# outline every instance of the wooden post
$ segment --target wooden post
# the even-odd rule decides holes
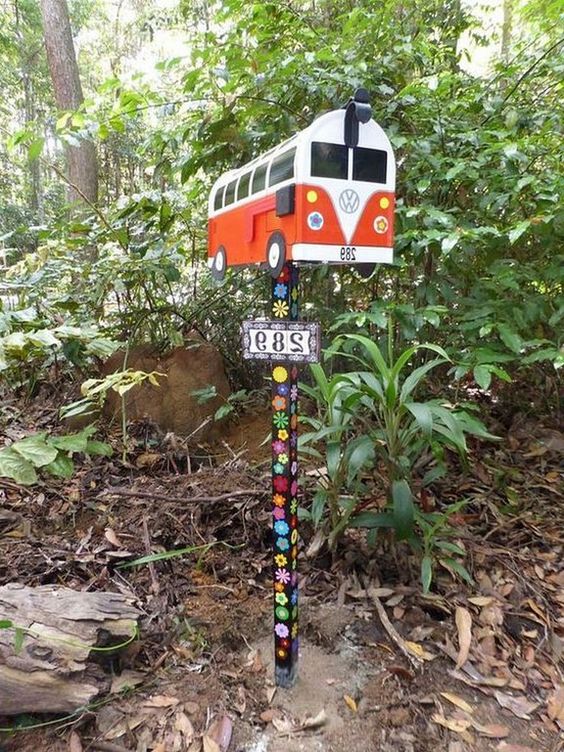
[[[298,367],[286,361],[272,364],[272,467],[274,583],[275,679],[277,686],[292,687],[297,677],[298,647],[298,584],[297,580],[298,500]],[[274,319],[295,321],[298,317],[298,267],[288,261],[278,277],[272,281],[272,315]]]

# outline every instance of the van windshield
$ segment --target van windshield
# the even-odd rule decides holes
[[[386,184],[387,162],[387,152],[383,150],[358,147],[353,148],[353,180]]]
[[[318,177],[344,179],[346,180],[348,175],[348,168],[349,150],[347,146],[338,144],[318,142],[312,142],[311,147],[311,176]]]

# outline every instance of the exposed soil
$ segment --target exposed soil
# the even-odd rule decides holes
[[[502,445],[474,449],[472,471],[435,488],[436,502],[464,497],[470,500],[458,522],[474,585],[464,584],[439,568],[431,596],[421,596],[416,560],[400,546],[392,549],[386,541],[372,554],[359,533],[351,534],[334,564],[327,556],[301,560],[301,642],[299,681],[291,691],[273,686],[268,483],[268,447],[259,446],[269,430],[269,413],[255,412],[227,431],[209,459],[203,449],[191,451],[192,460],[179,461],[185,449],[168,445],[150,451],[160,456],[147,467],[146,448],[140,445],[127,468],[116,459],[85,464],[71,482],[23,489],[0,479],[0,582],[58,583],[77,588],[120,590],[135,595],[144,613],[140,641],[106,667],[125,683],[140,682],[126,694],[118,690],[96,707],[83,709],[69,719],[27,717],[1,719],[3,728],[41,726],[3,734],[0,745],[6,751],[77,752],[85,750],[183,752],[210,752],[218,752],[210,722],[227,717],[233,729],[228,752],[468,752],[557,752],[563,749],[564,709],[562,642],[564,635],[561,434],[536,423],[507,434]],[[211,543],[215,545],[147,566],[124,568],[118,566],[145,554]],[[376,593],[398,635],[424,658],[408,661],[391,639],[376,611],[372,594]],[[456,609],[471,615],[472,642],[467,660],[456,670],[459,645]],[[303,550],[309,545],[313,530],[302,525]],[[233,490],[248,492],[229,498]],[[198,502],[202,495],[216,500]]]

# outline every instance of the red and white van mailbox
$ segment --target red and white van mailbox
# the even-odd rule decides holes
[[[222,279],[227,266],[258,264],[266,266],[276,278],[286,261],[314,263],[359,264],[367,274],[376,263],[391,263],[393,259],[393,231],[396,167],[391,144],[381,127],[372,118],[366,90],[358,89],[345,108],[322,115],[308,127],[270,151],[242,167],[223,174],[214,185],[209,198],[208,261],[215,278]]]

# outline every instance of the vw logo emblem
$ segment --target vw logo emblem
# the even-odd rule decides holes
[[[350,214],[354,213],[358,209],[360,201],[359,197],[356,191],[352,189],[346,189],[340,194],[339,201],[339,206],[345,213]]]

